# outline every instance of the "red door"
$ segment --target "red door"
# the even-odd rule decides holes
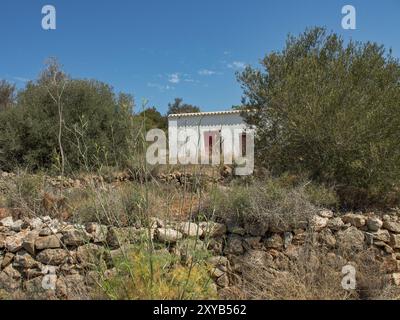
[[[240,142],[241,146],[241,156],[244,157],[246,156],[247,142],[247,137],[246,133],[242,133],[241,136]]]
[[[204,132],[204,143],[206,156],[207,154],[210,160],[212,157],[213,151],[213,147],[214,149],[216,145],[220,144],[220,132],[218,131],[207,131],[209,132]]]

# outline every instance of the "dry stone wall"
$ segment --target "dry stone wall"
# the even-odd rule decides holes
[[[261,224],[241,226],[229,223],[203,222],[167,222],[152,217],[150,228],[132,227],[119,228],[90,222],[84,225],[72,224],[47,217],[15,219],[4,211],[0,217],[0,290],[10,293],[20,292],[22,297],[29,298],[74,299],[90,298],[89,291],[95,285],[97,269],[101,269],[105,276],[110,275],[115,271],[113,261],[127,246],[142,241],[150,233],[153,241],[163,245],[171,252],[181,257],[182,261],[188,258],[180,249],[180,243],[188,238],[198,242],[198,246],[205,246],[213,255],[207,261],[212,267],[211,276],[220,290],[235,285],[242,280],[243,264],[252,261],[261,262],[278,275],[282,265],[290,263],[299,248],[303,247],[309,234],[313,235],[314,242],[329,249],[333,257],[337,258],[335,251],[338,247],[357,252],[372,248],[382,262],[382,276],[389,277],[395,285],[400,285],[400,220],[396,215],[379,217],[373,214],[365,215],[351,213],[339,217],[327,210],[322,210],[305,225],[292,228],[283,226],[279,228]]]

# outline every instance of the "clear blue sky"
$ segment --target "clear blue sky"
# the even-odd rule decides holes
[[[312,26],[325,26],[349,39],[376,41],[392,48],[395,56],[400,56],[400,0],[394,0],[239,0],[50,0],[46,1],[26,0],[0,0],[0,77],[15,82],[20,88],[27,79],[35,79],[42,68],[44,60],[50,56],[57,56],[67,72],[74,78],[94,78],[111,84],[116,90],[133,94],[137,103],[146,98],[162,112],[166,112],[167,104],[176,97],[182,97],[187,102],[200,106],[204,110],[223,110],[240,103],[242,91],[234,75],[245,64],[257,65],[259,60],[272,50],[282,49],[288,33],[297,34]],[[57,31],[44,31],[41,27],[42,5],[53,4],[57,10]],[[357,30],[353,31],[341,29],[341,8],[348,3],[356,7],[357,13]]]

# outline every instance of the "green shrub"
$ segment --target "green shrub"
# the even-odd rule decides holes
[[[400,62],[383,48],[375,43],[358,43],[351,41],[346,44],[337,34],[328,34],[324,29],[314,28],[305,32],[298,37],[289,37],[285,47],[281,52],[274,52],[265,57],[262,62],[263,72],[249,67],[238,77],[244,89],[245,104],[251,111],[246,114],[247,121],[257,127],[256,147],[255,151],[258,162],[268,168],[276,175],[286,172],[297,174],[307,173],[309,178],[330,185],[335,185],[338,191],[351,188],[352,192],[338,192],[343,206],[357,206],[359,197],[376,201],[382,201],[388,192],[397,192],[397,202],[400,198],[398,188],[400,177],[400,147],[398,141],[398,131],[400,127],[399,107],[400,93]]]
[[[69,170],[97,168],[102,165],[120,165],[125,159],[129,146],[128,142],[133,129],[132,125],[133,99],[125,94],[115,94],[111,86],[98,81],[69,79],[60,70],[56,70],[57,74],[62,74],[66,84],[61,97],[63,122],[62,135],[61,139],[67,162],[65,168]],[[34,170],[49,169],[60,170],[60,153],[58,139],[58,125],[59,121],[58,108],[49,93],[43,74],[37,81],[28,83],[18,94],[16,106],[0,113],[0,166],[3,170],[12,171],[18,166]]]
[[[268,223],[279,224],[282,222],[290,224],[296,224],[302,221],[306,221],[310,216],[316,212],[317,208],[310,201],[302,186],[292,187],[288,187],[282,184],[280,180],[271,178],[266,180],[257,180],[250,184],[244,185],[238,184],[235,180],[227,189],[216,189],[212,202],[213,205],[211,209],[215,211],[215,215],[220,218],[226,220],[235,220],[240,223]]]
[[[176,262],[176,258],[167,251],[162,250],[151,253],[146,249],[138,247],[127,253],[126,257],[122,256],[115,261],[116,265],[116,274],[110,278],[103,281],[101,285],[107,297],[111,299],[141,300],[156,299],[154,300],[198,299],[211,299],[216,298],[216,292],[208,273],[208,270],[205,264],[183,265]]]
[[[337,194],[334,188],[328,188],[323,185],[314,183],[311,183],[305,186],[304,190],[309,201],[316,206],[334,209],[337,209],[339,206],[339,199]]]

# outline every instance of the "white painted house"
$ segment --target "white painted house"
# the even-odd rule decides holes
[[[177,163],[186,164],[188,163],[217,164],[221,161],[226,164],[231,164],[240,157],[245,157],[250,143],[252,144],[254,140],[254,130],[245,123],[240,110],[232,110],[228,111],[204,112],[198,113],[172,114],[168,116],[169,156],[170,163]]]

